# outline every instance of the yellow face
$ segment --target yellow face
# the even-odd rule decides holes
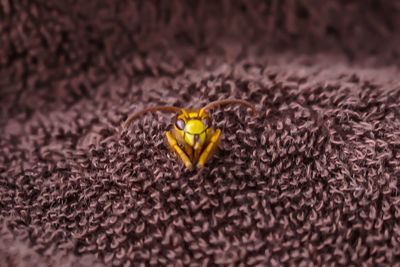
[[[186,143],[193,148],[202,147],[207,140],[207,136],[211,128],[211,120],[208,114],[202,110],[198,110],[190,111],[183,110],[176,118],[174,125],[175,131],[179,134],[182,139]]]

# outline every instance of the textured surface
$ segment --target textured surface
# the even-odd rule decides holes
[[[271,1],[263,5],[257,1],[196,3],[173,1],[158,5],[154,2],[96,1],[96,5],[80,1],[0,1],[0,91],[1,107],[0,134],[0,266],[129,266],[133,265],[254,266],[400,266],[400,96],[397,29],[399,6],[392,1],[350,1],[332,1],[320,7],[320,1]],[[256,119],[238,106],[216,110],[212,115],[215,125],[224,131],[220,148],[202,172],[185,170],[163,144],[163,135],[172,115],[146,115],[123,132],[119,126],[131,112],[152,105],[201,106],[213,100],[238,97],[254,103],[261,113]]]

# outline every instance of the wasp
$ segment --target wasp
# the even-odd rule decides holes
[[[128,116],[123,126],[126,129],[133,121],[146,113],[160,111],[177,113],[173,120],[172,124],[169,129],[165,132],[165,140],[169,150],[175,153],[183,163],[187,169],[192,169],[195,164],[201,169],[214,153],[219,143],[222,133],[221,129],[214,129],[212,121],[209,112],[212,109],[218,106],[232,104],[238,104],[250,107],[254,116],[256,112],[255,106],[245,100],[235,99],[226,99],[212,102],[199,109],[185,109],[172,106],[158,106],[147,108]]]

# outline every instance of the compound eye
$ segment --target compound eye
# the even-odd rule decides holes
[[[211,127],[211,120],[208,116],[207,118],[204,118],[203,121],[204,126],[207,128]]]
[[[177,119],[175,123],[176,127],[181,130],[183,130],[185,126],[185,122],[181,119]]]

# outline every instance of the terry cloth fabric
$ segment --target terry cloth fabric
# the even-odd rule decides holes
[[[395,1],[144,1],[5,1],[0,1],[0,91],[1,95],[0,148],[0,266],[315,266],[400,266],[400,96],[398,63],[399,57],[399,3]],[[173,114],[146,114],[124,130],[119,127],[130,113],[149,106],[166,105],[201,107],[215,99],[244,99],[255,104],[260,114],[253,118],[246,108],[238,106],[222,107],[211,112],[214,126],[222,129],[223,133],[219,149],[202,170],[187,170],[164,145],[163,138]]]

